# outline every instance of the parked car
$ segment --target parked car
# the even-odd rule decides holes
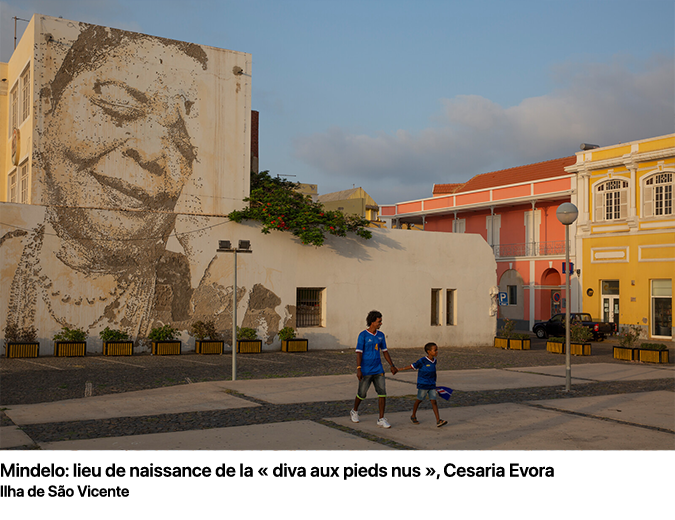
[[[570,313],[570,324],[579,323],[589,328],[593,334],[594,342],[603,339],[614,332],[614,323],[599,322],[593,319],[589,313]],[[538,338],[546,338],[550,336],[556,336],[560,337],[565,335],[565,314],[561,313],[553,316],[548,321],[535,323],[532,330]]]

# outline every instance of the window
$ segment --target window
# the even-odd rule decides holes
[[[26,161],[19,167],[20,173],[20,196],[19,201],[23,204],[29,203],[28,192],[28,161]]]
[[[13,130],[18,127],[19,95],[18,82],[12,89],[10,93],[10,97],[9,132],[9,136],[11,137]]]
[[[662,279],[660,280],[652,280],[652,286],[651,290],[652,296],[652,336],[672,337],[672,279]]]
[[[323,316],[324,310],[323,299],[325,288],[297,288],[296,297],[296,328],[307,327],[319,327],[323,326]]]
[[[17,174],[16,170],[9,175],[8,180],[8,202],[17,202]]]
[[[446,292],[446,325],[455,325],[456,321],[455,316],[455,307],[456,309],[455,300],[455,296],[456,290],[452,289],[448,289]]]
[[[595,201],[595,212],[596,221],[625,219],[627,217],[628,201],[628,182],[620,179],[611,179],[599,185],[596,190]]]
[[[517,291],[518,287],[514,285],[509,285],[508,287],[507,285],[508,301],[508,305],[517,305]]]
[[[27,118],[30,114],[30,63],[24,71],[21,76],[21,118],[20,120],[22,124]]]
[[[501,219],[501,215],[494,214],[496,215],[488,215],[486,218],[487,241],[490,246],[498,246],[500,243],[500,235]]]
[[[440,306],[441,302],[440,299],[441,293],[441,289],[431,289],[431,325],[436,326],[440,325]]]
[[[457,219],[453,220],[453,233],[465,233],[466,225],[466,219]]]
[[[644,206],[643,217],[673,215],[673,172],[663,172],[650,177],[645,181],[643,193],[643,202]]]

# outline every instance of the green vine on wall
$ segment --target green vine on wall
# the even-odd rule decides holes
[[[267,170],[259,173],[251,172],[251,194],[244,201],[249,203],[249,207],[239,211],[234,211],[227,216],[230,220],[239,223],[247,219],[262,222],[261,232],[267,234],[274,230],[290,232],[305,244],[320,246],[324,243],[326,234],[343,237],[352,232],[363,239],[370,239],[373,235],[367,228],[369,221],[357,215],[346,215],[338,211],[327,211],[322,204],[311,201],[311,197],[297,192],[298,184],[278,177],[272,177]]]

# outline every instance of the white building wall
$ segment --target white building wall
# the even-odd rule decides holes
[[[184,350],[193,350],[194,342],[186,332],[191,322],[212,318],[228,340],[231,333],[233,265],[232,253],[216,253],[218,240],[251,240],[253,254],[238,254],[238,325],[256,327],[266,350],[279,350],[278,330],[292,321],[297,287],[326,287],[325,327],[299,329],[299,335],[310,340],[310,349],[340,349],[353,347],[358,333],[365,328],[365,316],[374,308],[383,313],[383,328],[390,347],[418,347],[432,340],[440,345],[471,346],[490,344],[495,331],[495,318],[490,315],[490,288],[496,284],[496,263],[489,247],[480,236],[470,234],[410,233],[399,230],[373,230],[373,239],[329,237],[323,247],[304,246],[287,233],[260,234],[257,224],[234,224],[223,218],[201,218],[185,230],[194,234],[189,253],[172,237],[152,274],[152,291],[121,292],[121,284],[107,276],[87,275],[82,281],[60,265],[58,241],[49,229],[44,230],[40,248],[34,230],[40,229],[45,220],[45,207],[0,203],[4,222],[13,222],[13,226],[0,225],[0,264],[2,300],[0,326],[3,330],[9,315],[37,326],[43,356],[53,352],[51,339],[65,320],[72,326],[85,328],[89,336],[88,350],[95,352],[102,350],[98,334],[104,327],[124,328],[126,315],[115,310],[130,307],[149,310],[134,339],[143,339],[151,326],[169,323],[183,331]],[[431,326],[431,288],[442,288],[442,306],[446,289],[455,289],[457,325],[445,325],[445,308],[441,309],[442,325]],[[164,283],[163,263],[179,259],[189,268],[189,275],[171,284]],[[170,309],[185,302],[181,316]],[[182,283],[190,292],[176,289]],[[147,350],[139,344],[137,353]]]

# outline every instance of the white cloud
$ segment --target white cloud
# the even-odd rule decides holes
[[[335,126],[323,132],[297,138],[294,143],[296,157],[322,173],[331,176],[334,183],[377,186],[376,199],[391,201],[430,196],[433,182],[461,182],[479,173],[573,155],[584,141],[603,146],[675,132],[675,73],[672,58],[656,57],[638,68],[623,59],[609,64],[565,64],[556,68],[551,76],[557,87],[548,95],[525,99],[519,105],[506,108],[478,95],[462,95],[440,100],[441,112],[430,117],[437,125],[414,134],[401,130],[394,134],[356,135]],[[399,194],[404,198],[388,199]]]

